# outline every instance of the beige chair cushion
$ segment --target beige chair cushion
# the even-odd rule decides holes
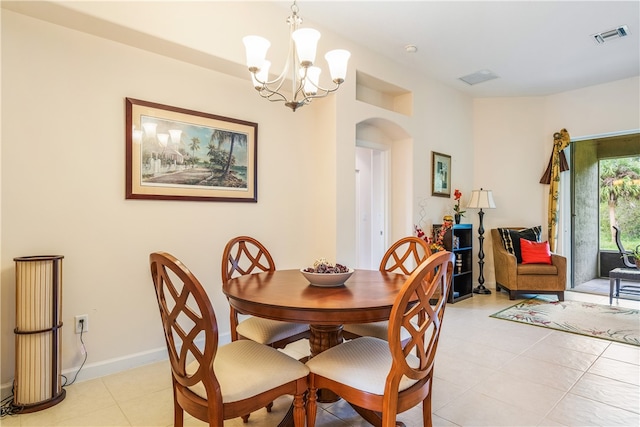
[[[343,330],[359,336],[365,336],[376,337],[386,341],[388,338],[388,321],[380,321],[382,322],[377,322],[357,324],[344,324]],[[402,328],[401,331],[401,341],[403,341],[410,338],[410,335],[406,329]]]
[[[341,383],[353,388],[377,395],[383,395],[384,391],[386,378],[391,369],[393,361],[387,341],[378,338],[365,336],[352,340],[331,348],[319,354],[308,361],[307,365],[311,372]],[[417,382],[404,376],[400,383],[399,391],[405,390]],[[419,366],[419,359],[414,355],[410,353],[407,357],[408,364],[413,367]]]
[[[300,323],[292,323],[273,320],[251,316],[239,323],[236,329],[238,334],[250,340],[263,344],[269,344],[309,330],[309,325]]]
[[[517,275],[552,275],[556,276],[559,274],[558,269],[556,265],[540,264],[517,264]]]
[[[249,398],[281,385],[308,375],[309,369],[304,364],[273,348],[248,340],[238,340],[223,346],[219,347],[214,361],[214,369],[221,388],[223,403],[233,402]],[[196,394],[206,399],[206,393],[202,382],[188,388]],[[198,368],[198,362],[194,361],[187,366],[187,373],[194,373]]]

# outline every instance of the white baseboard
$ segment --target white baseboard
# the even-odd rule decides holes
[[[75,382],[80,382],[101,377],[159,361],[166,360],[168,356],[166,347],[162,347],[144,352],[134,354],[90,364],[85,364],[78,373],[79,366],[63,370],[62,375],[64,375],[69,383],[73,380],[77,371],[78,374]],[[0,392],[3,399],[11,395],[12,393],[13,382],[1,385]]]
[[[150,350],[121,357],[84,365],[80,371],[75,382],[81,382],[97,378],[142,366],[151,363],[167,360],[168,356],[166,346],[159,348]],[[0,393],[2,400],[12,394],[13,381],[0,386]],[[76,366],[65,370],[61,373],[67,378],[67,382],[71,382],[76,374],[80,366]],[[223,345],[230,342],[230,333],[219,335],[219,345]]]

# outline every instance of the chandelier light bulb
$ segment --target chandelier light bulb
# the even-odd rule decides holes
[[[319,83],[319,77],[321,73],[321,68],[312,66],[307,68],[306,73],[306,77],[304,81],[304,93],[307,95],[313,95],[317,94],[317,90]]]
[[[314,64],[316,54],[317,44],[321,35],[317,30],[309,28],[302,28],[292,32],[292,37],[295,43],[297,53],[300,65],[303,67],[308,67]]]
[[[243,42],[246,50],[246,62],[249,69],[251,72],[259,71],[265,60],[267,52],[271,44],[267,39],[259,36],[251,35],[243,38]]]
[[[349,51],[342,49],[338,49],[327,52],[325,55],[325,58],[328,64],[331,77],[334,82],[339,84],[345,81],[347,71],[347,67],[348,61],[351,55]]]

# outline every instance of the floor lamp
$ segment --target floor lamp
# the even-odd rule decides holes
[[[62,298],[62,255],[52,256],[31,256],[14,258],[16,265],[16,327],[14,331],[16,336],[16,357],[13,406],[20,408],[20,412],[27,413],[48,408],[62,401],[66,394],[61,382],[62,314],[61,306]]]
[[[480,209],[478,213],[479,217],[479,226],[478,230],[479,236],[479,250],[478,257],[479,271],[478,286],[473,289],[473,293],[482,294],[491,294],[490,290],[484,286],[483,265],[484,267],[484,253],[483,249],[484,233],[483,218],[484,214],[483,209],[491,209],[496,207],[493,198],[491,190],[485,190],[481,188],[480,190],[473,190],[469,203],[467,208],[476,209]]]

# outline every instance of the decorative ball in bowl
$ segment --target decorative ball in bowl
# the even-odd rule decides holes
[[[349,277],[353,274],[354,270],[346,267],[340,264],[332,265],[323,260],[315,262],[314,267],[310,267],[299,270],[312,286],[327,287],[333,287],[342,286]]]

